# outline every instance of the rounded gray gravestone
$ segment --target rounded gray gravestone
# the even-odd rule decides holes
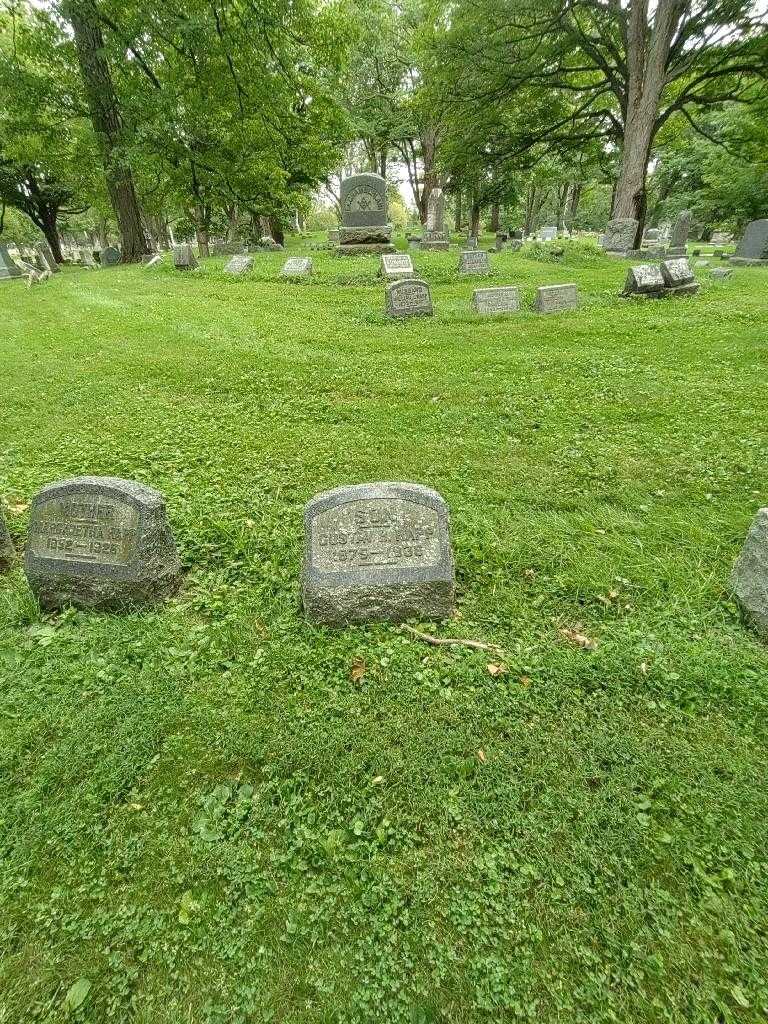
[[[176,591],[181,580],[181,566],[174,540],[167,522],[164,499],[160,493],[140,483],[117,478],[84,476],[65,480],[44,487],[33,499],[25,558],[25,571],[31,588],[43,607],[56,608],[68,605],[107,610],[155,603]]]
[[[303,604],[311,622],[338,626],[369,621],[399,622],[412,617],[435,620],[450,616],[455,606],[455,575],[448,507],[437,491],[413,483],[380,482],[338,488],[315,496],[305,507],[305,549],[303,583]]]
[[[15,550],[1,510],[0,511],[0,572],[4,572],[10,569],[15,559]]]
[[[758,512],[750,527],[741,553],[734,566],[731,577],[732,591],[744,617],[763,638],[768,640],[768,508],[762,508]]]

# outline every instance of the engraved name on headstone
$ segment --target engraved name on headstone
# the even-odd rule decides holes
[[[286,260],[281,272],[282,276],[291,278],[306,277],[312,273],[313,263],[311,258],[305,257],[293,257]]]
[[[312,622],[334,625],[370,621],[402,621],[410,617],[441,619],[452,614],[455,600],[455,574],[447,504],[437,492],[417,484],[384,482],[338,488],[318,495],[307,504],[304,515],[305,541],[303,599],[306,612]]]
[[[661,270],[667,289],[667,294],[675,295],[680,294],[695,294],[699,289],[699,285],[696,280],[687,258],[683,257],[665,260],[661,264]]]
[[[471,274],[486,275],[490,273],[490,263],[488,253],[483,250],[469,250],[460,252],[459,257],[458,274]]]
[[[55,483],[43,488],[33,499],[25,557],[25,571],[31,588],[43,606],[54,608],[72,605],[93,608],[115,608],[151,603],[175,591],[180,581],[181,567],[173,538],[167,523],[164,499],[158,492],[140,483],[111,477],[78,477]]]
[[[412,277],[414,276],[414,269],[411,257],[404,254],[382,254],[381,261],[380,274],[385,278],[391,280]]]
[[[515,286],[503,286],[501,287],[476,289],[473,291],[472,302],[473,309],[479,314],[488,315],[520,311],[520,301],[519,288]]]
[[[577,309],[578,303],[578,290],[576,284],[559,284],[561,285],[544,286],[538,287],[536,292],[535,307],[539,313],[556,313],[561,311]]]
[[[374,252],[395,252],[391,241],[392,226],[388,221],[386,180],[378,174],[365,173],[351,176],[342,180],[340,192],[340,201],[342,224],[339,230],[339,245],[337,252],[344,254]]]
[[[386,287],[386,311],[389,316],[403,318],[415,316],[430,316],[434,313],[429,285],[424,280],[413,278],[408,278],[391,282]]]
[[[227,263],[224,268],[225,273],[235,276],[240,276],[246,274],[252,269],[254,264],[253,257],[247,254],[239,254],[233,256]]]

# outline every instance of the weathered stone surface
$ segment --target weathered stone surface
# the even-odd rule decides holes
[[[2,509],[0,509],[0,572],[5,572],[11,567],[15,560],[15,550],[3,516]]]
[[[114,266],[120,264],[121,260],[121,254],[120,250],[113,246],[108,246],[100,251],[100,262],[102,266]]]
[[[495,237],[495,251],[500,252],[504,250],[506,245],[507,239],[506,233],[497,233]]]
[[[259,239],[258,246],[259,250],[274,251],[283,251],[285,247],[269,235],[264,235]]]
[[[755,220],[747,224],[744,234],[738,245],[731,262],[742,265],[768,265],[768,218],[759,220]]]
[[[89,247],[84,247],[79,249],[80,262],[83,267],[91,269],[98,269],[100,265],[94,257],[93,251]]]
[[[328,239],[330,242],[339,243],[339,229],[329,229],[328,234]]]
[[[670,241],[670,247],[676,250],[680,248],[684,254],[690,230],[691,216],[691,211],[687,210],[683,210],[678,215],[671,232]]]
[[[478,240],[477,236],[473,235],[469,235],[466,241],[465,246],[466,250],[473,250],[477,249],[478,244]]]
[[[425,281],[414,278],[409,278],[391,282],[386,287],[386,313],[392,317],[404,318],[416,316],[433,316],[433,308],[431,294],[429,286]]]
[[[732,243],[733,237],[730,233],[722,231],[716,231],[712,233],[710,241],[714,245],[724,245]]]
[[[284,277],[296,278],[307,277],[311,275],[313,267],[313,262],[311,258],[305,257],[293,257],[286,260],[283,266],[281,273]]]
[[[23,272],[9,254],[7,246],[0,244],[0,279],[4,279],[19,278],[23,276]]]
[[[654,264],[642,264],[628,268],[624,292],[625,295],[636,294],[658,294],[666,287],[660,267]]]
[[[241,276],[251,271],[253,267],[254,263],[253,257],[248,254],[237,254],[228,261],[224,268],[225,273],[235,276]]]
[[[417,484],[386,482],[343,487],[318,495],[305,508],[305,550],[303,584],[304,608],[312,622],[334,625],[372,621],[399,622],[412,617],[435,620],[445,618],[453,612],[455,600],[455,573],[447,505],[437,492]]]
[[[36,248],[39,256],[46,268],[53,274],[60,272],[60,268],[47,241],[42,241],[37,244]]]
[[[383,254],[381,260],[380,275],[389,280],[394,280],[414,277],[414,267],[410,256],[399,253],[394,254]]]
[[[334,248],[335,253],[339,255],[362,255],[369,254],[380,255],[386,253],[394,253],[397,251],[396,246],[392,243],[359,243],[357,244],[341,244]]]
[[[745,619],[764,639],[768,639],[768,508],[762,508],[758,512],[748,532],[744,546],[731,574],[731,589]]]
[[[712,269],[711,274],[712,278],[716,280],[727,280],[732,274],[732,270],[729,268],[717,267]]]
[[[343,227],[357,227],[388,226],[386,190],[386,180],[379,175],[366,173],[351,176],[341,181],[340,201],[342,216]],[[340,235],[340,241],[344,243],[344,238]]]
[[[705,268],[710,266],[709,260],[703,259],[698,259],[695,264],[696,267]]]
[[[140,483],[111,477],[86,477],[59,481],[42,489],[33,499],[25,558],[25,571],[31,588],[43,606],[53,608],[69,605],[100,609],[116,609],[158,601],[177,590],[181,576],[181,567],[175,544],[167,523],[164,498],[158,492]]]
[[[469,250],[460,252],[459,256],[458,273],[464,275],[476,274],[477,275],[486,275],[490,273],[490,263],[488,253],[483,250]]]
[[[659,237],[659,230],[655,228],[647,228],[644,233],[644,240],[648,242],[654,242],[658,241]]]
[[[515,286],[502,286],[500,287],[476,289],[473,291],[472,304],[474,310],[480,315],[490,315],[520,311],[520,300],[519,289]]]
[[[557,226],[542,226],[538,232],[538,240],[543,242],[556,240],[557,236]]]
[[[450,242],[447,236],[440,237],[435,233],[429,233],[420,242],[418,246],[421,250],[428,251],[448,251],[450,247]]]
[[[392,225],[386,225],[382,226],[376,225],[371,226],[353,227],[342,226],[339,230],[339,244],[344,245],[350,245],[376,243],[387,243],[391,242]]]
[[[677,287],[695,282],[695,278],[687,258],[681,257],[682,258],[669,259],[662,262],[661,269],[665,285],[671,288]]]
[[[536,292],[535,307],[539,313],[553,313],[576,309],[578,305],[578,290],[576,284],[562,284],[560,285],[544,286],[538,287]]]
[[[605,251],[615,253],[625,253],[633,248],[638,226],[638,221],[630,218],[621,218],[608,221],[605,233],[602,237],[602,244]]]
[[[190,244],[182,244],[174,247],[173,251],[174,267],[178,270],[186,271],[187,270],[195,270],[198,266],[198,262],[196,257]]]

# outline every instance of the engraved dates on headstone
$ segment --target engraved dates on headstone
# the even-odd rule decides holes
[[[393,280],[412,277],[414,276],[414,270],[412,260],[410,256],[403,254],[382,254],[380,272],[386,279]]]
[[[519,289],[515,286],[505,286],[503,287],[475,289],[473,293],[472,302],[473,309],[480,314],[489,315],[519,311],[520,307]]]
[[[458,270],[459,274],[473,274],[484,275],[490,273],[490,263],[488,253],[483,250],[468,250],[460,252]]]
[[[412,483],[376,483],[340,488],[317,495],[305,508],[305,547],[303,598],[307,615],[313,622],[333,625],[369,621],[402,621],[410,617],[441,619],[451,614],[454,606],[455,573],[449,533],[449,512],[438,492]]]
[[[227,263],[224,268],[225,273],[235,276],[240,276],[249,272],[253,267],[253,257],[247,254],[239,254],[233,256]]]
[[[537,288],[535,304],[536,310],[540,313],[555,313],[563,311],[576,309],[578,305],[578,290],[576,284],[560,284],[562,285],[542,286]]]
[[[180,562],[166,518],[164,500],[158,492],[140,483],[109,477],[78,477],[52,484],[42,489],[33,500],[25,558],[25,569],[31,588],[43,607],[57,608],[71,604],[82,607],[107,609],[152,603],[175,591],[180,581]]]
[[[429,316],[433,314],[433,309],[430,289],[428,283],[419,279],[409,278],[391,282],[386,288],[386,311],[389,316],[403,318],[415,316]]]
[[[282,269],[282,276],[291,278],[308,277],[312,272],[313,263],[311,258],[305,257],[293,257],[287,259]]]

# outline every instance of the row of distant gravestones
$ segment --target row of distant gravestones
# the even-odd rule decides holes
[[[311,622],[336,626],[370,621],[441,620],[453,615],[455,604],[455,574],[448,506],[435,490],[413,483],[380,482],[342,487],[316,495],[304,508],[305,540],[302,595],[306,613]],[[174,594],[182,583],[182,569],[161,493],[143,484],[112,477],[83,477],[60,481],[43,488],[32,500],[24,565],[30,587],[44,609],[60,609],[67,606],[116,611],[152,605]],[[747,620],[768,639],[768,507],[757,513],[731,577],[732,590]],[[0,570],[11,568],[16,552],[0,514]]]

